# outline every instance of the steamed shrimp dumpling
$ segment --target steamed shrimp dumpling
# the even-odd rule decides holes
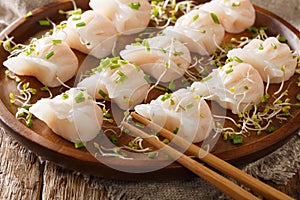
[[[226,32],[233,33],[240,33],[244,31],[253,25],[255,21],[255,10],[250,0],[213,0],[209,2],[204,4],[199,8],[202,10],[208,11],[208,12],[216,14],[216,15],[220,21]]]
[[[86,142],[91,140],[96,137],[100,130],[102,125],[103,119],[103,113],[101,109],[87,92],[76,88],[71,88],[71,89],[62,94],[57,96],[52,99],[41,99],[34,104],[29,110],[29,112],[39,119],[45,122],[48,126],[53,132],[69,141],[74,143],[81,142]]]
[[[258,71],[264,82],[276,83],[281,83],[279,82],[285,81],[292,77],[295,71],[297,64],[297,57],[293,55],[292,51],[288,45],[283,43],[280,43],[277,38],[273,37],[268,37],[265,41],[258,39],[253,39],[246,45],[242,48],[233,49],[228,52],[228,57],[232,58],[236,57],[240,58],[243,62],[251,64]]]
[[[136,64],[141,67],[142,70],[156,79],[162,82],[169,82],[176,79],[180,78],[185,72],[185,71],[189,66],[191,62],[191,56],[189,51],[187,47],[176,39],[171,37],[163,36],[157,36],[149,39],[144,39],[142,43],[136,44],[127,45],[124,50],[121,51],[120,54],[122,58]]]
[[[253,106],[260,103],[260,99],[264,94],[264,85],[262,80],[257,70],[249,64],[233,62],[230,62],[221,68],[215,69],[201,82],[195,82],[191,85],[191,89],[195,91],[198,95],[202,96],[207,97],[207,99],[213,100],[220,104],[223,108],[229,109],[235,114],[242,112],[246,110],[250,110]]]
[[[56,38],[49,36],[40,39],[36,39],[32,40],[30,45],[27,46],[25,50],[20,53],[16,56],[8,58],[3,64],[7,68],[14,73],[18,75],[33,76],[37,78],[43,85],[51,87],[56,87],[61,85],[61,82],[65,82],[69,80],[76,74],[78,67],[78,60],[76,56],[70,48],[67,43]]]
[[[193,91],[186,89],[180,89],[171,94],[166,93],[165,95],[160,95],[157,99],[153,100],[148,104],[141,104],[136,106],[135,109],[136,112],[144,117],[149,119],[153,122],[171,131],[178,130],[177,135],[178,135],[193,143],[201,142],[203,140],[208,136],[212,129],[213,125],[213,120],[210,108],[204,99],[203,99]]]
[[[217,19],[212,17],[211,13],[207,12],[203,10],[193,10],[188,13],[182,16],[178,19],[173,27],[169,27],[164,30],[164,32],[167,36],[171,36],[176,38],[183,43],[188,47],[190,51],[197,53],[201,55],[209,55],[213,53],[221,43],[224,37],[225,33],[224,29]]]
[[[66,22],[66,26],[63,30],[59,30],[54,33],[55,35],[65,41],[69,44],[71,48],[75,49],[83,53],[88,54],[100,59],[111,54],[114,46],[117,40],[117,32],[113,24],[110,20],[96,12],[91,10],[88,10],[81,14],[77,14],[70,16]]]
[[[87,89],[90,94],[95,96],[96,99],[104,99],[109,98],[115,103],[122,109],[126,110],[132,108],[136,105],[142,102],[145,98],[147,94],[148,90],[150,86],[146,80],[144,72],[137,66],[130,63],[128,61],[122,60],[118,57],[114,58],[109,58],[103,59],[100,63],[99,67],[95,68],[92,75],[84,79],[77,84],[78,87],[82,87]]]
[[[89,4],[91,8],[95,11],[111,20],[115,26],[118,32],[125,34],[131,34],[143,31],[147,27],[150,20],[151,14],[151,7],[150,3],[146,0],[91,0]]]

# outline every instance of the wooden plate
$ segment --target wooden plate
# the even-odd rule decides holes
[[[119,166],[132,169],[132,172],[149,167],[163,165],[167,161],[161,160],[142,159],[136,160],[123,160],[118,158],[108,157],[101,158],[104,163],[109,163],[109,167],[95,159],[93,155],[83,149],[75,149],[73,145],[53,133],[44,123],[37,120],[32,128],[28,128],[14,117],[17,108],[10,103],[9,92],[15,89],[16,83],[5,76],[6,67],[0,67],[0,118],[11,131],[12,135],[25,146],[43,158],[53,162],[61,166],[84,173],[114,179],[158,179],[187,178],[193,176],[191,173],[176,163],[173,163],[161,169],[146,173],[129,173],[116,170]],[[233,145],[220,139],[217,144],[217,148],[211,152],[225,160],[237,164],[244,164],[257,159],[273,151],[284,143],[299,128],[300,108],[292,111],[293,116],[286,123],[280,124],[277,130],[271,134],[255,135],[247,138],[242,145]],[[0,35],[0,40],[4,39],[6,35],[13,36],[16,43],[24,43],[33,36],[46,30],[44,27],[38,25],[38,20],[48,18],[55,22],[59,22],[65,19],[64,16],[57,14],[59,9],[65,10],[69,10],[73,9],[71,1],[59,1],[33,11],[33,16],[26,19],[19,19],[3,31]],[[281,35],[287,38],[289,46],[295,50],[299,50],[300,46],[300,34],[298,30],[282,19],[270,12],[256,6],[256,14],[257,14],[255,26],[260,27],[266,25],[269,29],[268,35]],[[0,48],[0,63],[6,60],[9,54],[2,48]],[[78,0],[77,4],[79,8],[88,9],[88,1]],[[41,85],[36,79],[29,77],[24,78],[37,88]],[[298,87],[294,87],[289,95],[294,97],[300,92]],[[298,77],[295,75],[289,82],[296,82]],[[81,63],[85,56],[78,54]],[[55,90],[59,91],[60,87]]]

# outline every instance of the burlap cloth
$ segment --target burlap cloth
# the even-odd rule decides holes
[[[217,190],[198,177],[190,180],[150,181],[141,180],[140,182],[120,181],[104,180],[100,178],[90,177],[85,177],[87,182],[93,181],[95,187],[104,188],[106,189],[106,193],[110,199],[215,199],[226,198]],[[286,184],[291,177],[294,176],[297,171],[300,167],[300,133],[294,135],[289,141],[289,142],[271,154],[253,163],[251,163],[244,167],[243,170],[255,176],[265,180],[270,180],[278,184]],[[0,31],[1,31],[14,20],[22,16],[29,11],[35,8],[46,4],[55,0],[0,0]],[[300,30],[300,7],[299,0],[287,0],[289,1],[271,0],[267,1],[263,0],[252,0],[253,3],[265,8],[275,13],[289,22]]]

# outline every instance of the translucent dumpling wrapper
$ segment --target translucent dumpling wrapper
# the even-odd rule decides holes
[[[162,82],[169,82],[173,80],[177,79],[183,76],[186,70],[190,66],[191,60],[191,56],[189,51],[187,47],[176,39],[171,37],[163,36],[157,36],[149,39],[144,39],[142,43],[138,43],[127,45],[125,49],[120,52],[120,56],[124,59],[136,64],[141,67],[142,70],[156,79]]]
[[[30,106],[29,112],[39,119],[45,122],[48,126],[53,132],[69,141],[74,143],[83,142],[89,141],[96,137],[100,130],[102,125],[103,119],[103,114],[102,110],[96,103],[90,95],[85,91],[75,88],[73,88],[51,99],[41,99],[35,103],[31,108]]]
[[[163,32],[168,36],[174,37],[183,43],[188,47],[190,51],[197,53],[201,55],[210,55],[216,50],[223,40],[225,33],[224,29],[217,17],[211,13],[207,12],[203,10],[193,10],[188,13],[180,17],[176,22],[174,26],[167,27]]]
[[[56,38],[50,36],[39,39],[32,40],[30,44],[24,49],[19,50],[19,49],[12,53],[13,55],[16,51],[20,51],[18,55],[9,57],[3,64],[7,68],[14,73],[18,75],[33,76],[37,78],[43,85],[50,87],[55,87],[60,86],[62,82],[65,82],[69,80],[76,74],[78,67],[78,60],[76,56],[67,43]]]
[[[69,44],[71,48],[75,49],[83,53],[88,54],[100,59],[107,56],[112,53],[114,47],[117,40],[117,32],[115,27],[113,23],[108,19],[104,16],[92,10],[88,10],[80,14],[75,14],[69,17],[67,21],[62,23],[66,23],[66,27],[61,30],[54,31],[54,35],[65,41]]]
[[[235,114],[249,110],[255,105],[260,103],[260,99],[264,94],[264,85],[262,80],[257,70],[249,64],[233,62],[230,62],[221,68],[215,69],[201,82],[194,82],[191,86],[191,90],[193,90],[199,95],[205,97],[210,100],[214,100],[223,107],[231,110]]]
[[[151,14],[151,7],[150,3],[146,0],[91,0],[89,4],[91,8],[95,11],[111,20],[115,26],[118,32],[125,34],[131,34],[143,31],[147,27],[150,20]]]
[[[146,80],[144,72],[137,66],[117,57],[115,58],[109,58],[103,59],[100,63],[99,67],[92,70],[93,72],[90,76],[84,79],[77,84],[78,87],[86,88],[91,95],[98,99],[111,99],[111,101],[117,104],[120,108],[125,110],[133,108],[136,105],[140,103],[145,99],[148,92],[150,86]]]
[[[208,11],[208,12],[216,14],[216,15],[220,21],[226,32],[233,33],[240,33],[244,31],[253,25],[255,21],[255,10],[250,0],[213,0],[209,2],[204,4],[199,8],[202,10]]]
[[[141,104],[136,106],[135,109],[136,112],[144,117],[149,119],[153,122],[171,131],[176,132],[176,134],[191,142],[196,143],[201,141],[205,139],[210,133],[213,127],[213,120],[210,108],[204,99],[200,98],[201,97],[194,92],[187,89],[180,89],[171,94],[166,93],[165,95],[160,95],[157,99],[153,100],[148,104]]]
[[[270,37],[265,40],[254,39],[242,48],[233,49],[228,52],[228,57],[233,58],[237,58],[243,61],[243,62],[251,64],[258,71],[264,82],[275,83],[280,83],[287,80],[294,75],[297,64],[297,58],[292,52],[290,48],[287,44],[279,42],[277,38],[273,37]]]

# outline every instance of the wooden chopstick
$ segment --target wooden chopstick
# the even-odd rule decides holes
[[[293,198],[283,193],[253,177],[239,169],[221,159],[193,144],[192,144],[181,137],[177,136],[168,130],[163,128],[156,124],[133,112],[131,115],[133,118],[147,126],[151,129],[160,133],[160,135],[170,140],[173,140],[176,145],[180,147],[187,148],[187,152],[192,155],[195,156],[210,166],[216,169],[246,186],[258,194],[259,194],[268,199],[280,200],[284,199],[285,200],[292,200]],[[222,191],[230,196],[233,195],[227,193],[222,190]],[[182,166],[185,164],[181,162]]]
[[[150,144],[156,148],[161,149],[166,153],[188,169],[216,187],[217,188],[229,196],[235,199],[246,199],[250,200],[254,199],[258,199],[257,197],[235,184],[229,180],[203,165],[189,157],[174,149],[162,142],[153,137],[149,137],[149,135],[136,127],[124,121],[123,120],[122,126],[143,138],[145,138]]]

